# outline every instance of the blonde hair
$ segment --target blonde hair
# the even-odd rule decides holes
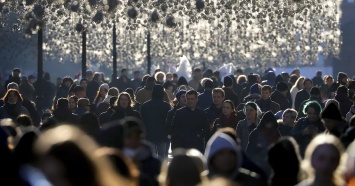
[[[52,148],[59,145],[67,143],[74,144],[83,154],[90,162],[95,170],[95,175],[97,183],[101,186],[132,185],[128,180],[121,176],[115,173],[113,168],[109,161],[106,157],[99,157],[95,155],[99,147],[92,139],[83,132],[76,127],[69,125],[62,125],[51,129],[50,129],[42,134],[37,141],[34,146],[35,152],[39,157],[43,157],[52,151]]]
[[[299,87],[299,83],[302,79],[304,82],[305,78],[306,77],[302,76],[298,78],[295,83],[292,87],[291,89],[295,87],[299,89],[301,89],[301,87]]]
[[[343,175],[345,158],[344,148],[340,140],[336,137],[332,135],[328,134],[319,134],[313,139],[312,140],[307,147],[305,154],[304,160],[302,162],[301,167],[303,171],[301,175],[301,178],[305,179],[306,178],[309,180],[314,180],[315,176],[314,168],[312,166],[312,160],[311,160],[314,153],[317,148],[322,145],[330,145],[336,148],[339,154],[340,159],[339,160],[339,164],[333,174],[333,182],[337,185],[344,185],[344,180],[342,176]]]

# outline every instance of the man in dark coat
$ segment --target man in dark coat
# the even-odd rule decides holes
[[[287,98],[288,89],[288,85],[284,82],[279,82],[276,87],[276,89],[271,95],[271,100],[275,102],[280,105],[280,110],[285,110],[292,107],[292,102],[290,102]]]
[[[60,98],[67,98],[69,93],[69,90],[71,86],[73,83],[73,81],[71,77],[68,76],[63,78],[63,81],[56,93],[55,100],[54,98],[54,103],[57,103],[57,100]]]
[[[53,116],[49,118],[54,120],[59,123],[63,123],[76,124],[79,120],[79,116],[73,113],[68,109],[69,105],[69,103],[67,99],[65,98],[59,98],[57,102],[57,110],[56,108],[53,112]]]
[[[197,107],[203,110],[207,109],[210,105],[213,102],[212,97],[213,81],[211,79],[207,79],[203,84],[204,88],[204,92],[198,96],[198,100]]]
[[[164,127],[168,113],[171,108],[169,104],[163,100],[164,96],[164,88],[160,85],[156,84],[158,85],[154,85],[152,93],[152,99],[144,103],[141,107],[141,117],[145,127],[146,133],[146,139],[156,145],[158,151],[158,155],[163,158],[165,158],[167,154],[166,154],[166,144],[168,140],[167,135],[164,130]]]
[[[322,71],[318,70],[320,71],[317,71],[316,76],[312,78],[313,85],[319,87],[321,87],[324,83],[322,76]]]
[[[208,121],[210,126],[213,126],[214,121],[221,116],[222,112],[223,101],[225,100],[225,95],[223,89],[219,88],[216,88],[212,90],[212,95],[213,101],[210,105],[205,111],[206,112]]]
[[[343,85],[342,85],[338,87],[335,98],[339,103],[341,113],[342,117],[346,117],[346,115],[349,111],[353,103],[349,98],[349,91],[347,87]]]
[[[176,111],[181,108],[186,106],[186,91],[184,90],[182,90],[177,93],[176,94],[176,99],[178,102],[168,113],[166,120],[165,127],[165,131],[169,140],[169,141],[166,148],[166,152],[167,154],[170,147],[171,133],[171,128],[172,122],[174,118]]]
[[[117,84],[113,85],[118,88],[120,92],[123,92],[126,88],[130,88],[131,86],[131,80],[127,77],[127,73],[128,73],[127,69],[123,68],[121,71],[121,75],[117,80]]]
[[[347,86],[348,82],[348,77],[346,73],[342,72],[338,72],[337,78],[337,82],[332,84],[331,89],[332,90],[336,91],[339,86],[344,85],[342,86]]]
[[[270,99],[272,87],[268,85],[264,85],[261,90],[261,99],[256,100],[255,104],[256,103],[258,105],[262,112],[272,111],[275,115],[280,109],[280,105]]]
[[[208,136],[210,129],[206,114],[203,110],[197,108],[198,94],[195,90],[191,90],[186,93],[187,102],[187,106],[177,110],[174,118],[172,124],[171,132],[172,142],[172,149],[181,147],[187,149],[194,148],[204,153],[205,143],[205,138]]]
[[[310,95],[310,91],[313,86],[313,84],[312,80],[311,80],[307,78],[306,78],[303,83],[304,87],[303,89],[297,92],[295,99],[295,110],[300,110],[300,106],[302,102],[308,99],[309,99]]]
[[[251,73],[251,75],[250,73],[247,77],[247,81],[249,82],[245,83],[245,85],[241,93],[242,98],[241,99],[241,100],[249,94],[250,88],[250,87],[256,83],[258,83],[257,81],[257,77],[255,75]],[[236,104],[235,106],[237,106]]]
[[[42,87],[43,85],[44,89],[42,89],[42,93],[36,91],[36,93],[37,97],[42,99],[42,110],[51,109],[53,103],[53,99],[56,93],[55,92],[55,86],[50,80],[50,75],[47,71],[46,73],[45,71],[43,80],[42,83]],[[33,84],[35,88],[37,91],[38,89],[38,83],[37,81]]]
[[[5,88],[7,88],[7,85],[12,82],[13,82],[19,85],[21,82],[20,73],[21,75],[21,70],[19,68],[15,68],[12,70],[12,74],[11,76],[5,83]]]
[[[225,100],[231,100],[234,104],[235,106],[239,105],[239,98],[236,93],[233,92],[233,81],[231,77],[227,76],[224,79],[223,86],[224,84],[223,89],[225,93]],[[248,91],[249,93],[249,90]]]

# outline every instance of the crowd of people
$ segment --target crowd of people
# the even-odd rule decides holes
[[[233,74],[221,78],[220,71],[193,69],[190,80],[171,72],[164,72],[158,69],[151,75],[147,74],[143,76],[138,70],[133,73],[133,79],[128,78],[128,69],[122,69],[119,77],[106,83],[104,73],[88,70],[85,77],[72,77],[57,78],[56,84],[51,82],[50,74],[45,72],[40,86],[34,76],[21,76],[21,69],[15,68],[6,83],[0,85],[0,165],[1,185],[42,185],[69,186],[159,185],[163,186],[198,185],[282,186],[355,185],[355,100],[355,81],[342,72],[338,73],[336,80],[330,75],[323,75],[319,70],[312,79],[302,76],[299,68],[290,73],[276,74],[273,69],[267,69],[264,74],[244,74],[240,68]],[[43,93],[36,92],[42,86]]]

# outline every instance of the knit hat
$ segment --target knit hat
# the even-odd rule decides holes
[[[260,89],[258,84],[257,83],[253,84],[250,88],[250,94],[260,94]]]
[[[339,86],[336,93],[339,94],[348,94],[348,88],[345,86]]]
[[[279,82],[278,84],[277,82],[276,89],[281,92],[288,90],[288,85],[284,82]]]
[[[208,79],[207,79],[204,84],[204,88],[209,88],[213,89],[214,85],[212,80]]]
[[[251,83],[256,83],[257,81],[257,77],[255,75],[251,73],[251,75],[250,73],[247,77],[248,82]]]
[[[182,95],[187,93],[186,92],[185,90],[179,90],[181,91],[177,92],[176,97],[177,100],[179,100]]]
[[[231,77],[227,76],[225,77],[224,78],[223,85],[226,87],[232,86],[233,85],[233,81]]]
[[[347,78],[348,77],[346,73],[342,72],[338,72],[337,79],[337,81],[339,81],[344,78]]]
[[[324,119],[330,119],[340,121],[342,121],[342,116],[340,112],[340,111],[336,105],[337,104],[331,103],[330,104],[326,106],[321,115],[321,118]]]
[[[107,90],[108,92],[109,88],[109,85],[107,83],[103,83],[103,85],[102,83],[99,89],[103,88]]]
[[[188,83],[186,79],[187,78],[185,78],[182,76],[180,76],[178,80],[178,84],[177,82],[178,87],[182,85],[188,85]]]
[[[159,85],[161,84],[158,84],[154,85],[152,92],[152,99],[163,99],[164,97],[164,90],[163,86]]]

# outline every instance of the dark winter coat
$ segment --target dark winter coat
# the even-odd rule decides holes
[[[142,80],[140,79],[133,79],[131,82],[131,87],[134,92],[136,92],[136,91],[142,84]]]
[[[349,111],[352,105],[353,105],[353,101],[352,101],[345,95],[341,95],[337,94],[335,97],[335,101],[336,99],[339,103],[341,114],[344,117],[346,117],[346,115]]]
[[[26,108],[29,114],[28,116],[30,116],[33,122],[36,127],[39,126],[40,122],[40,117],[33,103],[27,100],[23,100],[22,105],[22,107]],[[5,105],[3,104],[5,104],[3,99],[0,99],[0,107]]]
[[[10,104],[6,103],[1,107],[0,108],[0,119],[9,118],[13,120],[14,121],[16,121],[17,117],[23,114],[30,116],[30,114],[28,110],[25,107],[24,108],[20,102],[15,103],[17,104]]]
[[[250,133],[248,143],[246,150],[246,153],[251,160],[264,170],[268,177],[271,173],[271,169],[268,163],[266,158],[268,154],[268,150],[269,146],[277,141],[281,136],[278,130],[278,124],[274,115],[273,117],[273,121],[269,120],[265,121],[264,117],[268,114],[273,115],[271,112],[267,112],[261,120],[259,125]],[[264,127],[267,122],[272,123],[272,127],[270,128]]]
[[[140,113],[135,110],[134,110],[130,107],[129,107],[126,109],[120,107],[116,107],[115,110],[115,112],[111,115],[110,120],[111,121],[119,120],[124,118],[128,116],[133,116],[139,119],[141,119]]]
[[[55,106],[57,104],[57,100],[60,98],[67,98],[69,93],[69,88],[65,86],[62,84],[57,91],[56,94],[54,102]]]
[[[205,137],[208,137],[210,129],[206,114],[202,109],[196,108],[192,110],[188,107],[184,107],[177,110],[174,118],[172,123],[171,132],[171,137],[172,149],[180,147],[188,149],[193,147],[201,151],[199,152],[204,152]]]
[[[275,90],[271,95],[271,100],[275,102],[280,105],[280,110],[286,110],[288,108],[292,108],[292,101],[290,101],[277,90]]]
[[[108,108],[110,109],[106,109],[108,110],[100,114],[98,119],[101,126],[102,126],[110,121],[111,116],[114,112],[114,109],[112,108]]]
[[[14,82],[18,84],[18,86],[21,82],[21,78],[19,77],[10,77],[5,83],[5,87],[4,85],[5,89],[7,89],[7,85],[12,82]]]
[[[197,107],[198,107],[203,110],[207,109],[210,105],[211,104],[213,103],[212,94],[212,90],[210,89],[205,89],[203,93],[198,96],[198,98]]]
[[[60,123],[69,123],[74,124],[78,123],[79,119],[79,116],[73,113],[68,109],[58,109],[53,111],[53,116],[49,117],[57,122]]]
[[[210,105],[205,111],[206,112],[208,121],[211,126],[217,118],[221,116],[222,112],[222,107],[218,109],[212,102]]]
[[[79,118],[83,116],[86,112],[89,112],[85,109],[87,108],[82,108],[78,107],[75,111],[74,113],[79,116]]]
[[[94,100],[97,94],[97,91],[99,91],[100,85],[100,83],[98,81],[94,80],[93,79],[90,83],[89,81],[87,86],[86,93],[87,97],[90,101],[91,104]]]
[[[308,93],[305,89],[301,89],[303,90],[298,91],[295,98],[295,110],[298,110],[296,111],[300,110],[301,103],[306,100],[310,98],[310,96],[309,91]]]
[[[313,136],[309,135],[303,135],[303,132],[307,127],[311,126],[319,130],[317,132],[318,134],[324,132],[325,129],[323,124],[320,120],[314,124],[312,126],[309,122],[308,117],[304,117],[299,119],[291,132],[291,136],[293,136],[298,143],[299,144],[300,152],[300,153],[303,157],[306,148],[307,146],[313,138]]]
[[[43,90],[42,91],[42,95],[39,94],[38,89],[38,83],[37,81],[33,84],[36,90],[36,96],[40,96],[42,100],[42,109],[51,109],[52,107],[53,102],[53,98],[54,98],[56,94],[55,89],[55,85],[51,82],[48,80],[43,80],[42,82],[42,86],[46,88]]]
[[[324,84],[323,78],[320,76],[316,76],[312,78],[313,86],[315,86],[319,87],[323,84]]]
[[[225,100],[231,100],[234,104],[236,108],[239,104],[239,98],[237,94],[233,92],[233,90],[229,88],[223,87],[225,88],[221,88],[224,90],[225,94]]]
[[[252,126],[250,121],[248,121],[250,120],[246,118],[238,122],[236,129],[238,135],[240,139],[241,145],[242,150],[245,151],[248,143],[250,133],[253,131],[258,124],[259,120],[258,117],[255,123],[255,126]]]
[[[124,76],[120,76],[117,80],[117,84],[114,86],[118,88],[120,92],[122,92],[126,90],[124,89],[131,88],[131,80]]]
[[[154,99],[154,98],[142,104],[140,114],[145,127],[146,134],[146,138],[145,139],[151,142],[156,145],[157,145],[162,142],[166,142],[167,140],[167,135],[164,129],[165,124],[168,113],[171,108],[169,104],[161,99]]]
[[[270,98],[266,100],[262,99],[259,99],[254,102],[259,106],[259,107],[262,112],[272,111],[275,115],[280,109],[280,105],[277,103],[271,100],[271,98]]]
[[[257,100],[261,98],[260,94],[250,94],[244,98],[243,102],[246,103],[250,101],[255,102],[255,100]]]
[[[173,106],[175,107],[168,112],[166,120],[164,129],[167,135],[171,135],[171,127],[175,114],[178,109],[182,108],[182,106],[180,105],[176,105],[178,106]]]

